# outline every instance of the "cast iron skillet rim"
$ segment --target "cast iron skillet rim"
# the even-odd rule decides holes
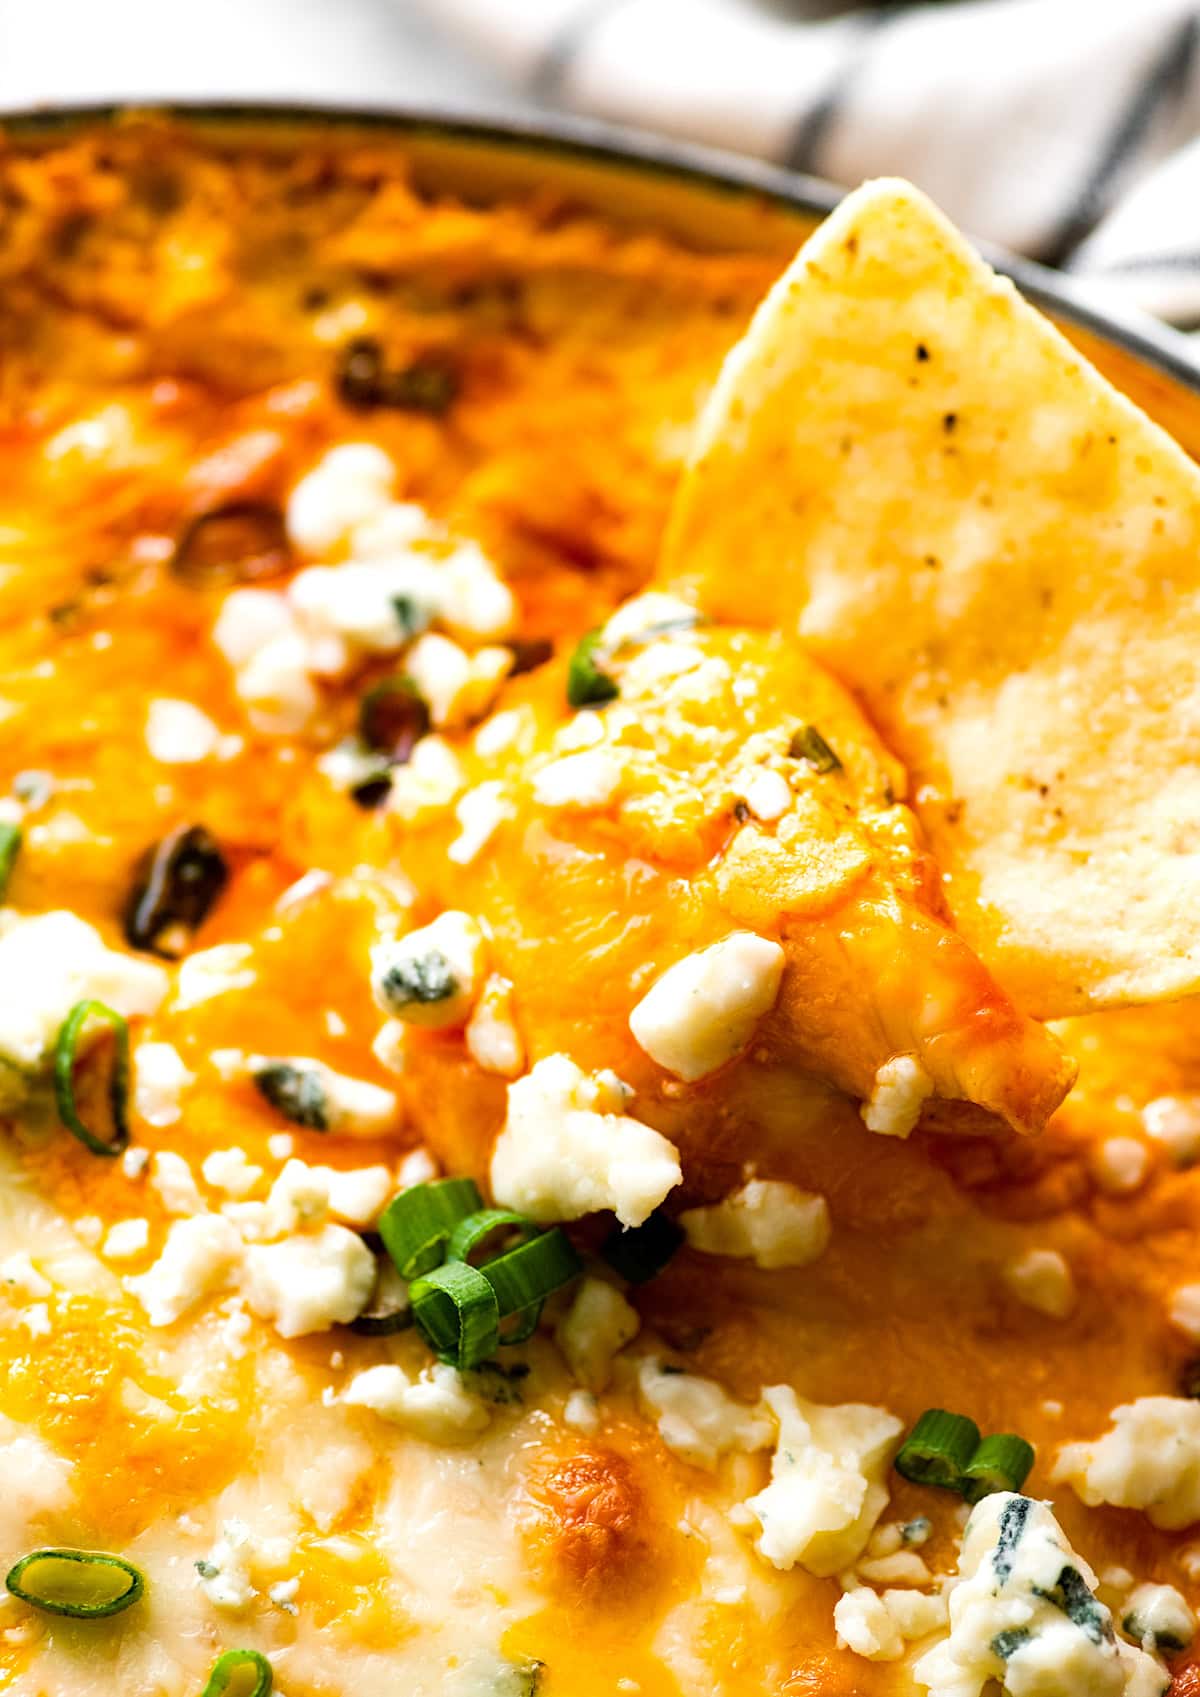
[[[0,133],[31,135],[133,117],[162,115],[200,124],[289,124],[304,127],[325,123],[480,143],[519,152],[545,152],[684,181],[733,196],[756,196],[790,209],[822,217],[835,207],[845,192],[831,183],[730,153],[577,116],[548,113],[533,120],[478,108],[386,106],[267,100],[244,101],[134,100],[109,103],[69,103],[0,111]],[[1098,305],[1084,285],[1036,263],[980,243],[990,262],[1037,305],[1116,345],[1200,396],[1200,359],[1186,336],[1150,318]]]

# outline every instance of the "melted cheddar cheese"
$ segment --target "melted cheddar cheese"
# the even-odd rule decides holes
[[[22,834],[0,921],[0,1559],[46,1544],[117,1550],[146,1572],[147,1600],[108,1622],[66,1622],[7,1597],[0,1607],[0,1689],[25,1697],[186,1697],[226,1647],[263,1649],[286,1697],[403,1691],[452,1697],[841,1697],[976,1690],[1005,1673],[956,1618],[995,1527],[890,1471],[898,1437],[932,1403],[1035,1443],[1031,1493],[1056,1505],[1038,1550],[1078,1552],[1123,1643],[1096,1664],[1114,1692],[1189,1691],[1187,1618],[1200,1570],[1188,1494],[1200,1444],[1181,1384],[1200,1334],[1195,1245],[1200,1114],[1194,1015],[1185,1007],[1039,1027],[1010,1002],[952,929],[896,763],[852,699],[790,639],[701,621],[651,580],[664,513],[700,402],[773,267],[610,227],[553,193],[484,207],[421,188],[387,139],[221,142],[182,127],[137,123],[4,150],[0,422],[0,818]],[[437,1363],[414,1330],[373,1338],[352,1330],[376,1277],[370,1231],[389,1197],[440,1172],[471,1175],[499,1201],[571,1226],[589,1273],[548,1305],[537,1335],[469,1373]],[[92,1154],[59,1123],[47,1076],[57,1028],[90,995],[130,1017],[133,1144],[119,1160]],[[635,1226],[661,1205],[689,1240],[654,1282],[626,1288],[595,1254],[615,1220]],[[185,832],[194,887],[156,930],[143,912]],[[95,1113],[107,1043],[90,1028],[78,1088]],[[1138,1453],[1158,1400],[1176,1460]],[[1020,1690],[1069,1695],[1047,1651]]]

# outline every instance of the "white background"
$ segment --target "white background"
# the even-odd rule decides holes
[[[405,0],[0,0],[0,105],[10,108],[47,102],[135,98],[274,97],[388,104],[481,104],[511,110],[516,103],[480,67],[455,54]]]

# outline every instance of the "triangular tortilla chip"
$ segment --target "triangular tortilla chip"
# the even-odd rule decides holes
[[[1175,443],[1102,379],[1008,282],[995,276],[932,205],[905,183],[877,182],[851,195],[808,242],[726,362],[704,417],[671,524],[661,576],[715,614],[796,631],[864,703],[888,744],[910,766],[914,795],[961,931],[1023,1007],[1046,1016],[1200,991],[1200,473]]]

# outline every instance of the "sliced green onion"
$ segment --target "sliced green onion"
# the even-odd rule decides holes
[[[127,1107],[129,1078],[129,1025],[121,1014],[98,1000],[85,1000],[74,1005],[56,1036],[53,1056],[54,1084],[57,1108],[62,1123],[94,1154],[110,1157],[120,1154],[129,1142]],[[75,1061],[83,1026],[89,1018],[104,1019],[114,1031],[114,1053],[109,1079],[109,1094],[113,1123],[113,1136],[106,1142],[85,1125],[77,1110],[74,1085]]]
[[[480,1271],[494,1290],[501,1319],[526,1314],[527,1310],[540,1306],[549,1295],[581,1276],[582,1265],[570,1240],[560,1228],[554,1228],[484,1263]],[[510,1332],[504,1341],[517,1341]]]
[[[109,1553],[61,1548],[44,1548],[27,1554],[10,1569],[4,1582],[10,1594],[44,1612],[80,1619],[95,1619],[116,1615],[132,1605],[144,1594],[145,1582],[143,1574],[124,1558]]]
[[[379,1219],[378,1230],[388,1252],[403,1278],[413,1279],[437,1267],[443,1259],[450,1234],[460,1221],[482,1209],[482,1199],[474,1181],[468,1178],[451,1178],[416,1185],[400,1193],[387,1205]]]
[[[794,732],[789,743],[788,754],[790,758],[804,761],[821,774],[842,769],[842,762],[815,726],[805,723]]]
[[[439,1358],[463,1370],[479,1365],[495,1353],[499,1340],[499,1312],[495,1291],[483,1273],[465,1262],[449,1262],[414,1280],[408,1291],[416,1326]]]
[[[982,1439],[963,1471],[961,1489],[966,1500],[972,1505],[993,1492],[1020,1492],[1034,1464],[1036,1451],[1025,1439],[1016,1434],[995,1434]]]
[[[22,843],[22,832],[19,826],[9,823],[0,823],[0,899],[4,898]]]
[[[512,1210],[494,1208],[480,1210],[459,1222],[448,1239],[446,1250],[446,1260],[468,1262],[472,1254],[497,1233],[504,1230],[519,1232],[519,1242],[525,1242],[540,1234],[542,1229],[524,1216]]]
[[[618,683],[597,664],[596,655],[602,640],[602,630],[598,628],[586,634],[578,643],[569,661],[566,689],[568,704],[573,708],[602,704],[612,700],[619,695]]]
[[[980,1433],[976,1423],[968,1417],[932,1408],[923,1413],[894,1459],[893,1466],[901,1476],[915,1483],[955,1490],[962,1488],[965,1471],[980,1445]]]
[[[260,1652],[249,1649],[232,1649],[220,1655],[213,1666],[201,1697],[222,1697],[230,1691],[231,1683],[242,1669],[251,1670],[253,1677],[252,1685],[242,1681],[236,1697],[267,1697],[273,1686],[273,1671],[269,1662]]]
[[[652,1280],[671,1260],[686,1238],[683,1230],[676,1222],[660,1212],[655,1212],[640,1226],[628,1229],[618,1226],[602,1245],[601,1255],[617,1273],[630,1283],[640,1285]]]

